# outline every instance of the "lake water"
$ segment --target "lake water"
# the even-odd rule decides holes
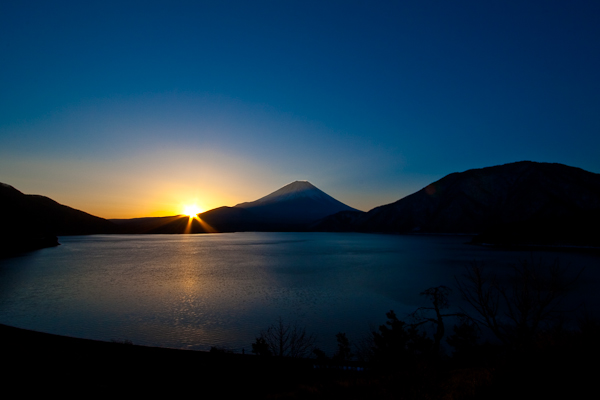
[[[502,273],[513,263],[526,259],[550,264],[556,260],[573,270],[585,267],[584,278],[579,280],[576,293],[586,297],[591,309],[600,310],[600,302],[596,293],[600,279],[600,258],[596,255],[537,252],[506,252],[463,244],[470,238],[457,236],[411,236],[341,233],[233,233],[194,235],[103,235],[60,237],[61,246],[40,250],[17,257],[0,261],[0,323],[40,331],[76,337],[104,340],[131,340],[134,344],[204,350],[217,346],[249,352],[256,336],[280,317],[286,322],[296,322],[318,336],[318,345],[325,350],[334,349],[336,332],[345,332],[353,341],[385,321],[385,313],[392,308],[400,318],[428,302],[419,293],[428,288],[440,285],[454,286],[454,277],[462,275],[471,261],[476,260]],[[455,291],[451,299],[452,305],[462,304]]]

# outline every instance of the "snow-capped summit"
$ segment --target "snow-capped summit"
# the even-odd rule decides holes
[[[290,183],[270,194],[252,202],[246,202],[236,205],[236,207],[248,208],[261,206],[279,202],[302,198],[309,198],[319,202],[337,204],[345,206],[344,204],[336,200],[319,189],[307,181],[295,181]]]
[[[288,224],[291,223],[309,223],[335,213],[342,211],[357,211],[352,208],[328,195],[307,181],[295,181],[260,199],[250,202],[240,203],[234,207],[249,210],[260,216],[260,220],[267,222]]]

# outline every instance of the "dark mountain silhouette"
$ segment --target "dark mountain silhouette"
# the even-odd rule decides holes
[[[260,225],[254,215],[242,209],[237,209],[233,207],[220,207],[200,214],[193,219],[186,215],[180,215],[164,217],[152,217],[128,219],[114,219],[110,220],[121,228],[123,233],[136,234],[172,234],[195,233],[229,232],[253,230],[260,230]],[[214,228],[212,224],[219,228]]]
[[[223,206],[200,214],[199,218],[214,230],[220,232],[254,231],[269,231],[269,224],[261,221],[259,216],[243,208]]]
[[[110,219],[110,221],[119,227],[122,233],[135,234],[158,233],[183,233],[188,220],[188,216],[176,215],[177,216],[155,217],[149,217],[126,219]],[[183,226],[181,229],[177,230],[182,224]]]
[[[357,231],[360,222],[367,213],[360,211],[342,211],[326,217],[313,223],[309,226],[309,230],[313,231],[336,232]]]
[[[182,215],[169,217],[153,218],[140,218],[125,220],[110,220],[119,226],[125,233],[160,233],[164,234],[251,231],[305,231],[310,224],[324,217],[341,211],[354,212],[359,212],[328,195],[306,181],[295,181],[270,194],[255,201],[242,203],[232,207],[225,206],[213,209],[200,214],[194,219]]]
[[[119,233],[118,227],[109,221],[58,203],[50,198],[38,195],[26,195],[9,185],[0,183],[0,218],[2,222],[0,228],[0,257],[58,244],[56,235],[80,235],[106,233]]]
[[[234,208],[240,208],[251,212],[257,220],[266,224],[279,225],[306,225],[330,215],[343,211],[358,211],[333,198],[314,186],[309,181],[295,181],[264,197],[252,202],[247,202],[236,205]]]
[[[56,236],[105,233],[194,233],[248,231],[341,231],[399,233],[452,233],[479,234],[473,242],[508,245],[521,244],[543,244],[600,246],[600,175],[565,165],[524,161],[520,162],[450,174],[415,193],[388,205],[380,206],[366,213],[354,209],[336,200],[305,181],[296,181],[258,200],[239,204],[233,207],[220,207],[200,214],[192,220],[187,216],[156,217],[109,221],[60,204],[44,196],[26,195],[8,185],[0,184],[1,246],[0,253],[5,254],[57,244]]]
[[[215,229],[201,218],[206,213],[195,216],[197,218],[191,218],[187,215],[180,215],[164,217],[152,217],[128,219],[116,219],[110,220],[121,228],[123,233],[142,234],[172,234],[195,233],[204,233],[227,232],[234,230],[219,230]],[[207,212],[209,214],[218,209]]]
[[[577,168],[553,163],[524,162],[520,162],[450,174],[415,193],[388,205],[378,207],[364,214],[337,214],[326,218],[314,226],[314,230],[404,233],[486,233],[480,239],[488,238],[493,242],[531,242],[565,244],[571,242],[581,244],[600,243],[597,226],[600,221],[600,175]]]

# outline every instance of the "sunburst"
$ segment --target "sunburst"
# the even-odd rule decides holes
[[[195,205],[186,205],[184,208],[184,214],[190,216],[188,217],[193,218],[196,217],[199,213],[203,212],[202,211],[199,207],[194,204]]]

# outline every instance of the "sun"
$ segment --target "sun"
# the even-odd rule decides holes
[[[202,211],[198,206],[194,205],[187,205],[185,206],[184,207],[184,214],[189,216],[191,218],[195,217],[198,214],[202,212]]]

